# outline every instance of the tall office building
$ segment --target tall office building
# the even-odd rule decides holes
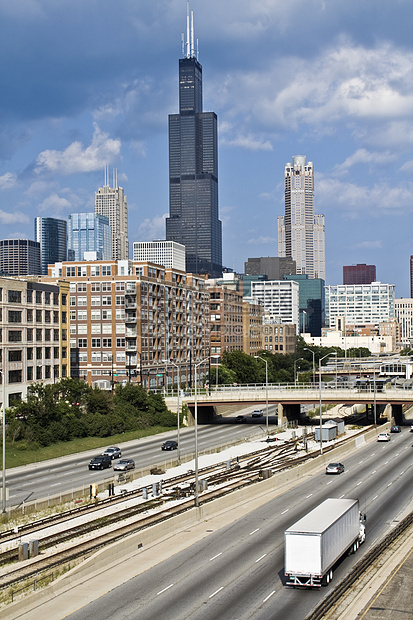
[[[324,215],[314,214],[314,171],[312,162],[306,163],[306,156],[293,156],[292,163],[287,163],[285,167],[285,216],[278,216],[278,256],[287,257],[296,261],[296,274],[306,274],[311,278],[325,279],[325,234]]]
[[[159,240],[155,240],[151,242],[133,242],[133,260],[136,261],[151,262],[159,265],[163,265],[165,268],[186,271],[185,258],[185,247],[181,244],[171,241]]]
[[[95,192],[95,213],[106,216],[112,229],[112,260],[127,260],[129,255],[128,232],[127,203],[127,198],[124,194],[123,188],[119,187],[117,181],[117,172],[113,172],[113,189],[109,184],[109,171],[105,168],[105,184]]]
[[[183,57],[179,61],[179,113],[169,115],[169,188],[170,212],[166,222],[166,239],[183,244],[186,249],[186,271],[190,273],[209,274],[214,277],[219,277],[222,272],[222,230],[218,212],[218,172],[217,117],[214,112],[203,112],[202,93],[202,65],[198,62],[194,44],[193,13],[188,11],[186,53],[183,49]]]
[[[5,239],[0,241],[0,272],[4,275],[14,276],[29,275],[41,275],[40,244],[36,241],[24,239]]]
[[[108,217],[90,212],[92,213],[78,213],[70,214],[68,218],[68,261],[80,261],[85,260],[84,255],[85,252],[96,252],[98,260],[111,260],[112,256],[112,233]]]
[[[40,243],[41,263],[41,274],[46,276],[48,272],[47,265],[57,262],[65,261],[67,257],[67,224],[66,220],[47,217],[35,217],[35,239]]]

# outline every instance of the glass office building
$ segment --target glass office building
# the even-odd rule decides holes
[[[41,275],[40,244],[36,241],[24,239],[5,239],[0,241],[0,274],[13,276],[32,275]]]
[[[96,252],[99,260],[111,260],[112,256],[112,232],[108,217],[92,212],[88,213],[78,213],[70,214],[68,220],[68,260],[73,260],[80,261],[85,260],[84,255],[85,252]]]
[[[48,217],[35,217],[35,240],[40,243],[41,265],[41,275],[47,275],[48,271],[47,266],[56,262],[61,262],[66,260],[67,256],[67,221]]]
[[[187,42],[187,52],[185,57],[179,60],[179,114],[169,115],[169,164],[170,212],[166,222],[166,239],[184,245],[186,249],[186,271],[190,273],[209,274],[214,277],[219,277],[222,272],[222,231],[218,211],[218,156],[217,117],[214,112],[202,112],[202,68],[191,45]],[[188,39],[193,40],[193,33],[188,33]]]

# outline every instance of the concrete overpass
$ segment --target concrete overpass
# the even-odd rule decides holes
[[[398,423],[402,423],[403,407],[413,405],[413,390],[407,390],[391,387],[378,390],[340,386],[331,388],[325,383],[321,389],[321,397],[322,405],[333,404],[353,405],[361,404],[373,408],[375,401],[377,409],[383,411],[387,406],[388,416],[392,415]],[[214,418],[219,411],[237,410],[250,406],[265,410],[266,398],[266,385],[256,385],[211,387],[210,391],[203,388],[197,392],[198,421],[202,423],[214,423]],[[276,405],[276,414],[279,425],[284,422],[286,418],[290,420],[300,418],[300,406],[304,404],[313,404],[317,407],[320,401],[320,387],[316,384],[302,384],[268,385],[268,405]],[[193,419],[195,406],[195,395],[193,389],[180,397],[181,404],[186,402]],[[168,408],[176,410],[177,396],[166,398]]]

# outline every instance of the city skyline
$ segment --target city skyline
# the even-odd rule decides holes
[[[204,3],[192,0],[199,42],[199,59],[204,69],[204,108],[218,113],[220,218],[223,224],[223,264],[240,272],[249,256],[277,256],[277,216],[284,212],[284,164],[294,155],[302,154],[315,164],[315,212],[326,216],[326,284],[340,284],[343,264],[376,264],[378,280],[396,285],[396,297],[409,297],[413,186],[412,76],[413,48],[411,38],[412,6],[407,0],[366,2],[326,3],[319,1],[281,3],[273,1],[252,5],[246,2]],[[0,221],[3,238],[33,238],[32,223],[35,216],[67,219],[69,213],[93,211],[94,191],[103,185],[105,165],[119,169],[119,182],[128,196],[129,242],[164,238],[168,206],[168,114],[178,108],[176,82],[178,60],[182,55],[180,39],[186,12],[186,1],[142,5],[106,0],[98,5],[73,1],[24,0],[1,7],[4,92],[1,105]],[[113,29],[113,13],[117,17],[117,29]]]

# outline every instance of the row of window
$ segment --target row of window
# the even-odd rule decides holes
[[[39,342],[52,340],[56,342],[60,341],[59,333],[59,329],[26,328],[26,341],[30,342],[34,339]],[[8,342],[23,342],[23,330],[16,330],[8,329]],[[65,328],[62,332],[62,340],[67,340],[67,331]],[[2,330],[0,330],[0,343],[2,340]]]
[[[26,377],[25,381],[39,380],[46,379],[55,378],[55,379],[59,378],[59,366],[57,365],[53,366],[49,365],[41,365],[36,367],[30,366],[26,366]],[[10,370],[8,374],[8,384],[23,383],[23,370],[19,369],[20,370]],[[62,366],[62,377],[66,376],[66,366]]]
[[[59,322],[59,311],[41,310],[26,309],[25,314],[26,318],[26,322],[33,322],[34,318],[36,323],[51,323],[53,319],[53,323],[58,324]],[[22,323],[24,318],[23,311],[17,310],[8,310],[7,314],[9,323]],[[67,313],[62,311],[62,323],[67,323]],[[1,308],[0,311],[0,320],[2,320],[3,313]]]
[[[36,304],[48,304],[59,305],[59,292],[53,293],[49,291],[34,291],[31,289],[26,289],[25,291],[27,303],[33,303],[34,300]],[[7,293],[7,299],[9,303],[22,303],[22,295],[23,291],[10,289],[6,291]],[[65,305],[66,303],[66,295],[62,295],[62,304]],[[3,289],[0,288],[0,300],[3,300],[3,294],[2,296]],[[35,294],[33,297],[33,292]]]

